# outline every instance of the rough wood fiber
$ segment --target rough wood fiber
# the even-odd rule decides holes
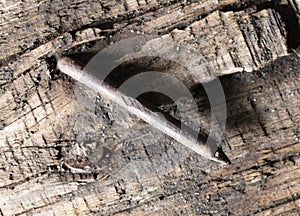
[[[294,56],[277,59],[288,54],[288,31],[276,9],[282,4],[291,6],[296,14],[300,14],[297,1],[280,2],[279,6],[265,6],[263,1],[209,1],[192,2],[174,1],[138,1],[45,1],[41,2],[31,1],[20,2],[0,1],[0,56],[1,60],[0,125],[0,215],[29,214],[84,215],[115,214],[119,215],[186,214],[222,214],[231,213],[236,215],[255,214],[261,215],[298,214],[300,205],[299,134],[299,83],[299,60]],[[108,120],[118,119],[118,110],[115,106],[97,114],[108,114],[109,118],[103,118],[85,107],[93,98],[93,93],[83,89],[82,94],[88,92],[88,102],[82,104],[79,98],[73,98],[76,83],[55,71],[55,57],[74,47],[86,52],[94,40],[107,40],[111,34],[113,40],[127,36],[129,31],[151,34],[161,34],[165,37],[173,37],[194,46],[206,60],[199,66],[204,68],[198,79],[208,81],[206,72],[212,70],[221,75],[241,71],[263,70],[251,73],[241,73],[221,78],[226,96],[228,108],[228,120],[227,127],[228,145],[223,146],[234,165],[226,167],[212,163],[187,150],[188,157],[178,163],[175,157],[179,151],[185,151],[181,146],[133,117],[130,129],[121,128],[126,123],[112,124]],[[66,171],[60,172],[59,163],[63,150],[79,137],[83,127],[99,140],[119,153],[120,162],[112,167],[126,172],[137,169],[140,173],[133,173],[131,180],[115,175],[72,174]],[[204,125],[209,125],[208,109],[204,106],[200,110]],[[136,161],[152,161],[152,167],[138,167]],[[188,78],[182,77],[187,84],[194,85]],[[92,116],[93,122],[83,121]],[[262,4],[256,11],[254,5]],[[162,165],[168,172],[161,172]],[[172,156],[167,158],[165,150]],[[124,142],[124,137],[128,137],[128,142]],[[206,100],[200,97],[200,103]]]

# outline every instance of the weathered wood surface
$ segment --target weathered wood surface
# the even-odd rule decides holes
[[[198,2],[164,1],[101,1],[39,2],[29,1],[17,3],[10,1],[0,1],[1,94],[0,99],[0,211],[1,215],[28,214],[87,215],[112,214],[158,215],[169,214],[228,214],[243,215],[247,214],[274,215],[281,214],[298,215],[300,205],[299,132],[299,81],[299,59],[287,52],[292,48],[296,48],[295,37],[290,33],[298,33],[298,1],[275,2],[261,1],[209,1]],[[208,81],[210,69],[221,75],[237,72],[259,70],[252,73],[240,73],[222,77],[228,108],[227,134],[229,143],[223,147],[234,164],[226,167],[206,160],[187,150],[142,122],[129,115],[131,123],[121,121],[118,107],[112,105],[108,108],[102,105],[110,101],[101,98],[98,113],[86,106],[92,104],[95,94],[86,89],[81,92],[88,95],[86,101],[73,97],[76,83],[56,72],[55,57],[71,50],[88,51],[96,40],[115,40],[137,34],[161,34],[165,37],[173,37],[194,47],[206,61],[200,61],[201,74],[191,82],[190,77],[181,77],[189,87],[196,81]],[[113,168],[124,172],[111,174],[106,169],[103,175],[77,174],[60,171],[59,162],[64,150],[88,131],[98,142],[115,151],[117,164],[108,164]],[[200,110],[203,125],[209,125],[209,110],[205,105]],[[152,167],[138,167],[141,161],[152,162]],[[177,161],[178,152],[189,155],[183,160]],[[285,14],[282,9],[288,9],[295,14]],[[200,97],[199,101],[206,104],[206,99]],[[109,115],[102,119],[101,114]],[[185,73],[178,71],[178,76]],[[175,71],[170,67],[169,72]]]

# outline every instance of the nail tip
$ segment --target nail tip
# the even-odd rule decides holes
[[[228,157],[226,155],[223,150],[219,147],[218,148],[214,155],[217,159],[223,163],[230,165],[232,164],[232,163]]]

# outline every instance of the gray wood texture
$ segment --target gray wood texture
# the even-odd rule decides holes
[[[199,1],[48,1],[40,2],[28,0],[23,2],[0,1],[0,215],[141,215],[227,215],[298,215],[300,203],[300,179],[299,106],[300,66],[298,56],[291,51],[297,48],[299,41],[299,1],[239,1],[235,0]],[[88,52],[93,48],[134,35],[145,33],[175,38],[192,46],[200,53],[199,76],[192,79],[185,74],[183,69],[175,70],[172,66],[166,70],[180,78],[190,88],[197,82],[211,81],[210,72],[214,72],[220,77],[227,100],[228,116],[226,128],[227,142],[222,147],[234,164],[226,166],[211,162],[188,150],[143,122],[127,113],[106,99],[83,87],[74,97],[78,84],[56,69],[56,57],[74,52]],[[210,118],[207,99],[198,94],[199,112],[203,118],[200,122],[209,129]],[[100,172],[96,174],[92,171],[76,173],[76,169],[84,169],[89,163],[96,164]],[[85,140],[87,134],[92,142],[81,144],[76,142]],[[62,167],[62,160],[74,170]],[[102,160],[102,156],[107,156],[110,160]],[[97,143],[102,143],[101,148],[97,148]]]

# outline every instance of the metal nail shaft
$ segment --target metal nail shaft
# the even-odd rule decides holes
[[[177,126],[170,122],[166,122],[163,117],[144,106],[136,99],[125,95],[117,89],[109,85],[103,81],[98,79],[90,73],[88,71],[84,71],[75,61],[67,57],[63,57],[58,60],[58,68],[64,73],[70,76],[81,83],[103,95],[103,96],[108,98],[151,125],[174,139],[185,146],[208,159],[225,164],[230,164],[229,160],[221,148],[217,148],[217,152],[212,152],[211,148],[206,144],[201,142],[188,132],[190,129],[185,126],[186,130],[181,129]]]

